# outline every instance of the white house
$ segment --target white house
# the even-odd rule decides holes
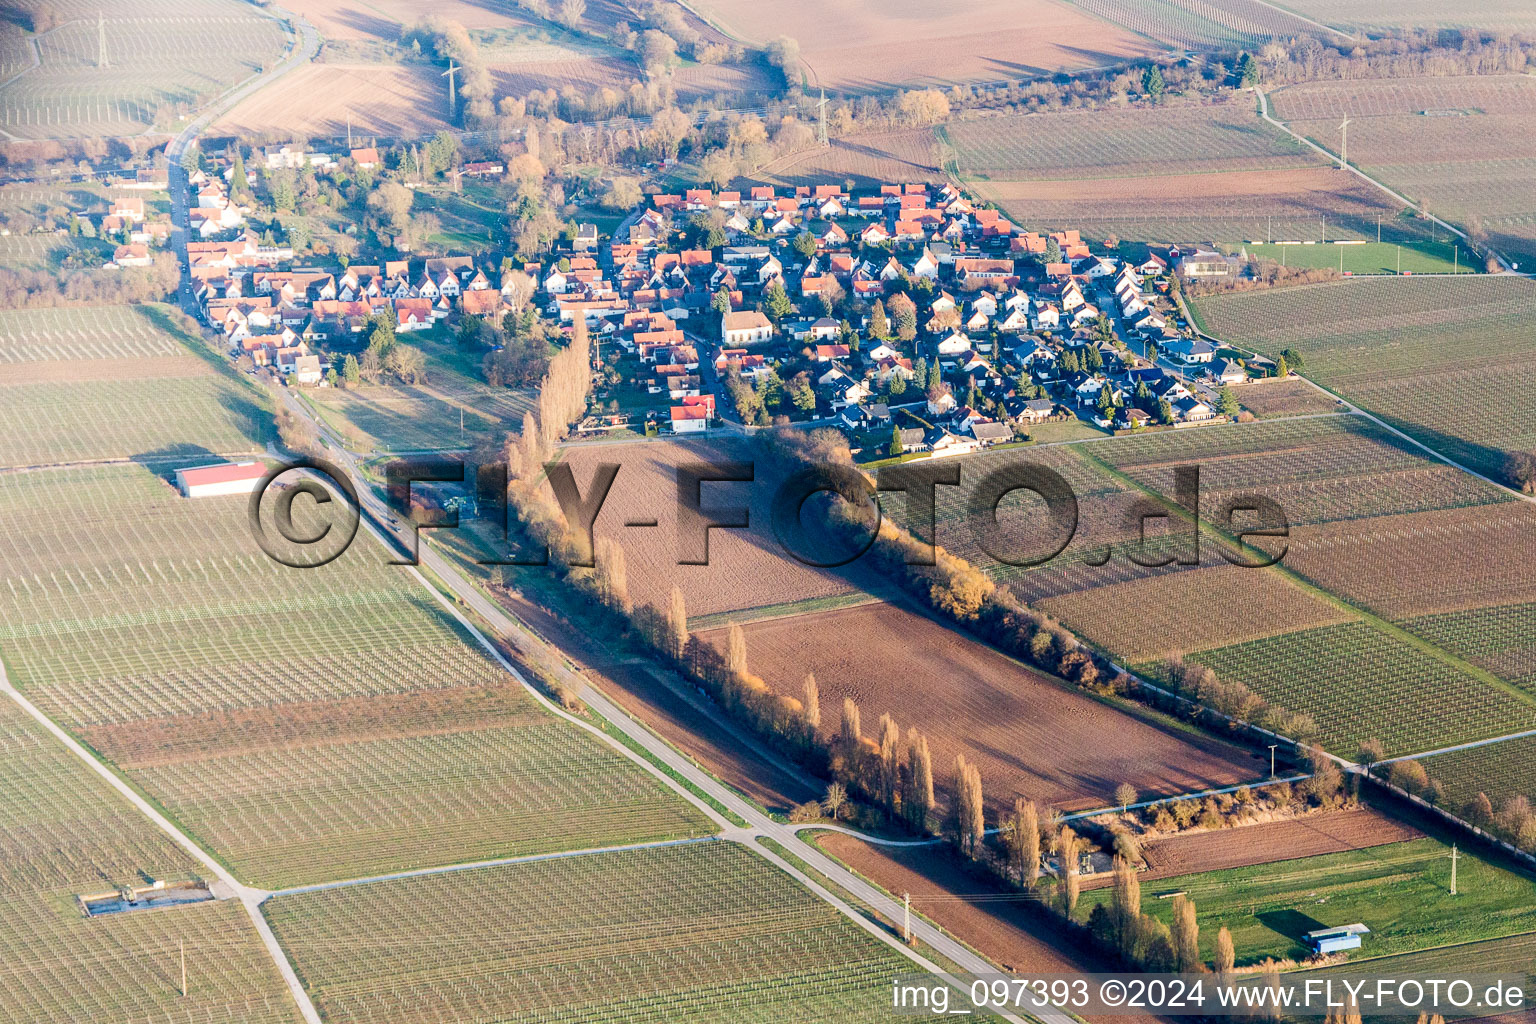
[[[768,341],[773,337],[773,326],[762,312],[749,310],[726,313],[722,315],[722,344],[727,347],[732,347]]]

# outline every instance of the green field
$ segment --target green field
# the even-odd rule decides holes
[[[1480,276],[1461,278],[1395,278],[1360,280],[1205,297],[1196,301],[1209,329],[1216,335],[1272,354],[1295,347],[1305,357],[1305,374],[1389,422],[1430,447],[1482,473],[1501,477],[1508,452],[1536,450],[1536,420],[1529,416],[1528,382],[1536,372],[1536,281],[1504,276]]]
[[[1430,837],[1361,850],[1157,880],[1143,886],[1142,911],[1170,923],[1174,901],[1155,899],[1157,892],[1184,891],[1197,906],[1202,956],[1210,961],[1220,927],[1230,931],[1240,966],[1266,958],[1299,959],[1310,953],[1300,935],[1318,928],[1362,922],[1372,930],[1353,959],[1409,952],[1530,932],[1536,927],[1536,885],[1530,878],[1476,857],[1462,848],[1458,865],[1458,896],[1450,895],[1450,846]],[[1084,892],[1078,913],[1083,919],[1095,904],[1109,902],[1112,889]],[[1480,958],[1460,958],[1450,952],[1448,961],[1464,970],[1484,970]]]
[[[1481,261],[1463,248],[1444,243],[1436,244],[1425,241],[1404,245],[1370,241],[1354,244],[1311,244],[1291,245],[1247,243],[1230,243],[1223,247],[1232,252],[1245,251],[1249,257],[1273,261],[1287,267],[1321,269],[1337,269],[1346,274],[1357,275],[1429,274],[1474,273],[1482,269]]]
[[[14,685],[126,772],[248,880],[273,887],[449,862],[701,834],[709,823],[618,752],[549,716],[489,658],[411,577],[385,564],[385,551],[362,540],[323,569],[289,569],[261,555],[250,534],[244,496],[187,500],[143,467],[116,466],[16,474],[0,478],[0,508],[13,526],[0,543],[0,650]],[[36,509],[70,508],[69,516],[36,516]]]
[[[415,1022],[669,1022],[887,1021],[890,977],[914,966],[749,850],[730,842],[586,856],[275,898],[264,909],[326,1020],[347,1024],[366,1021]]]
[[[245,911],[237,901],[211,902],[169,910],[120,914],[87,920],[81,916],[74,898],[156,878],[179,881],[200,877],[200,868],[147,819],[7,699],[0,699],[0,860],[0,949],[6,951],[0,973],[0,1019],[19,1022],[78,1021],[129,1024],[150,1020],[191,1020],[235,1024],[288,1024],[301,1019]],[[189,994],[180,995],[178,943],[186,944]]]

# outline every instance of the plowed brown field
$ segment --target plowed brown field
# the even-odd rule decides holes
[[[1301,817],[1229,829],[1191,833],[1147,843],[1143,847],[1143,856],[1149,867],[1140,876],[1145,881],[1199,872],[1235,868],[1372,847],[1419,838],[1424,834],[1413,826],[1391,819],[1368,807],[1342,811],[1324,812]],[[1111,884],[1112,879],[1108,876],[1083,884],[1086,889]]]
[[[895,605],[884,603],[747,624],[748,665],[777,691],[799,695],[804,673],[815,672],[819,684],[824,726],[835,730],[845,696],[859,704],[866,735],[882,713],[891,712],[903,730],[913,725],[930,738],[937,787],[946,795],[953,790],[954,758],[961,753],[979,766],[990,805],[1010,806],[1016,793],[1069,811],[1104,805],[1117,784],[1128,781],[1146,796],[1190,791],[1250,780],[1258,774],[1252,754],[1232,746],[1150,723],[1068,688],[935,621]],[[724,646],[725,629],[702,633],[706,640]]]
[[[610,537],[625,547],[630,592],[637,603],[653,603],[665,608],[673,585],[683,589],[690,618],[852,593],[856,589],[834,573],[802,565],[784,553],[771,528],[772,481],[764,477],[765,466],[760,466],[755,483],[704,483],[701,503],[706,510],[748,506],[750,528],[709,530],[708,565],[678,565],[685,552],[678,547],[676,466],[688,462],[720,463],[751,459],[747,444],[653,442],[570,449],[566,455],[583,494],[599,463],[616,463],[622,466],[594,527],[597,538]],[[654,521],[657,525],[625,527],[631,521]]]

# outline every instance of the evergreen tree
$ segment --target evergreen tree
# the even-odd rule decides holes
[[[1054,264],[1062,262],[1062,251],[1059,243],[1055,237],[1048,237],[1043,255],[1042,263],[1047,264]]]
[[[1229,417],[1235,417],[1239,411],[1240,407],[1237,397],[1229,386],[1222,386],[1218,392],[1220,413]]]
[[[764,291],[764,312],[775,324],[794,313],[795,309],[793,302],[789,299],[781,281],[775,278]]]
[[[360,369],[356,356],[348,354],[343,363],[342,376],[348,388],[354,388],[358,386],[360,379]]]
[[[1161,102],[1166,90],[1166,85],[1160,70],[1156,65],[1150,65],[1145,72],[1143,78],[1143,91],[1154,104]]]
[[[889,341],[891,336],[889,323],[882,300],[876,300],[870,314],[868,325],[868,333],[870,337],[880,341]]]
[[[246,170],[240,145],[236,143],[232,162],[229,195],[231,202],[238,203],[250,197],[250,191],[246,176]]]
[[[1276,362],[1275,377],[1283,379],[1289,375],[1290,369],[1286,356],[1282,353],[1278,358]]]
[[[1245,88],[1250,88],[1260,83],[1260,67],[1251,54],[1244,53],[1239,61],[1236,71],[1240,87]]]
[[[893,431],[888,453],[893,457],[900,456],[903,452],[904,448],[901,436],[901,428],[898,426],[893,426]]]

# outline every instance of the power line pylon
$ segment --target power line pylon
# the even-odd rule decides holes
[[[824,147],[829,146],[826,116],[826,109],[827,99],[823,88],[820,92],[820,98],[818,103],[819,117],[819,142]]]

